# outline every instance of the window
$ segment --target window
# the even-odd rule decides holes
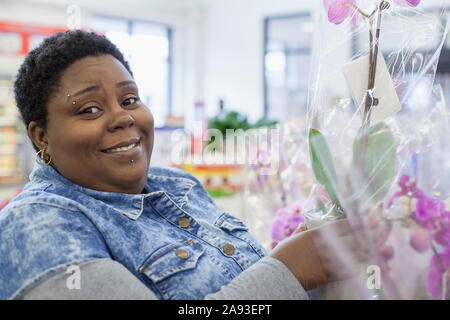
[[[120,49],[129,63],[134,75],[135,80],[138,86],[141,100],[149,107],[153,114],[155,121],[155,127],[159,127],[164,126],[166,117],[171,111],[171,28],[160,23],[145,22],[115,18],[96,16],[93,22],[92,29],[97,32],[103,33],[109,39]]]
[[[311,51],[313,32],[314,27],[309,13],[301,13],[284,16],[269,17],[264,20],[264,116],[270,119],[281,120],[289,116],[302,116],[306,114],[309,78],[309,73],[311,61]]]

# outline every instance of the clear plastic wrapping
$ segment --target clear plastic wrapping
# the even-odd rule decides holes
[[[306,223],[310,228],[329,221],[346,217],[355,227],[360,244],[368,248],[370,260],[363,265],[352,260],[351,256],[341,256],[348,266],[358,266],[358,276],[342,283],[326,287],[316,292],[316,298],[373,298],[384,299],[449,298],[447,277],[450,273],[450,183],[449,110],[443,98],[442,89],[434,83],[438,60],[448,29],[445,2],[434,2],[434,6],[418,1],[325,1],[317,27],[308,110],[309,114],[307,129],[311,166],[316,182],[327,190],[330,201],[309,201],[312,206],[307,210]],[[337,251],[343,251],[343,243],[333,243]],[[339,12],[332,4],[343,6]]]

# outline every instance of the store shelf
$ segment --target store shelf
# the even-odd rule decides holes
[[[15,127],[15,126],[17,122],[17,118],[12,118],[0,117],[0,127]]]
[[[25,180],[23,176],[21,175],[19,175],[15,174],[17,175],[0,176],[0,188],[3,187],[9,187],[17,185],[17,186],[21,185],[25,183]]]
[[[17,146],[15,145],[0,145],[0,156],[7,154],[15,154],[16,152]]]

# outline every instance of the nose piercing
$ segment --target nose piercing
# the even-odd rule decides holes
[[[132,159],[131,158],[130,163],[133,163],[134,161],[134,159]]]

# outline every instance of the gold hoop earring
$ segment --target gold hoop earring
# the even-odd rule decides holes
[[[36,163],[40,165],[47,166],[50,164],[51,160],[51,156],[45,152],[47,151],[44,149],[46,148],[42,149],[36,153],[35,158]],[[44,161],[39,161],[39,157]]]

